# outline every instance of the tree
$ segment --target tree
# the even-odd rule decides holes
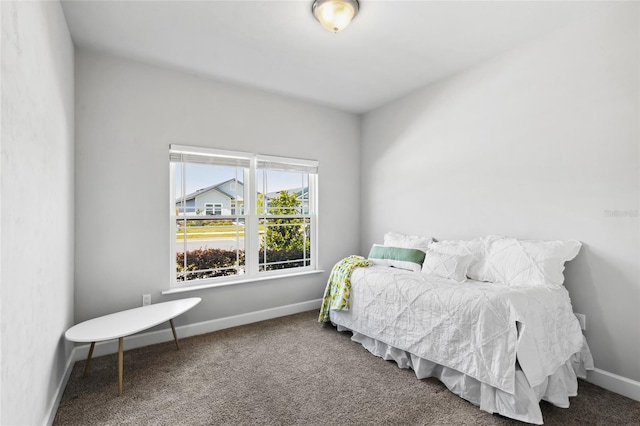
[[[263,215],[264,213],[264,196],[262,193],[258,193],[257,198],[257,214],[259,215]]]
[[[304,223],[304,219],[300,218],[279,218],[268,219],[265,242],[268,249],[276,251],[301,251],[304,249],[309,250],[309,240],[306,236]],[[286,190],[282,190],[278,196],[273,198],[269,202],[269,214],[273,216],[294,215],[300,213],[300,201],[295,193],[291,194]]]

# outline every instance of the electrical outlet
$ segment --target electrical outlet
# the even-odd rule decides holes
[[[586,315],[578,313],[574,313],[580,324],[580,326],[582,330],[586,330]]]
[[[151,294],[143,294],[142,297],[142,306],[147,306],[151,304]]]

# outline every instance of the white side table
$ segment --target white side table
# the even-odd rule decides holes
[[[87,374],[96,341],[119,339],[118,364],[118,396],[122,395],[123,381],[123,338],[127,336],[150,328],[166,321],[170,322],[177,350],[180,349],[173,321],[174,318],[191,309],[202,300],[198,297],[189,298],[149,305],[119,312],[88,320],[71,327],[65,334],[66,339],[75,342],[91,342],[89,353],[84,367],[83,378]]]

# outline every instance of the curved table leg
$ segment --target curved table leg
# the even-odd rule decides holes
[[[87,376],[88,370],[92,357],[95,345],[95,342],[92,342],[90,346],[90,348],[88,356],[86,360],[84,369],[83,374],[83,378]]]
[[[123,337],[120,337],[119,340],[118,364],[118,396],[122,396],[123,384]]]
[[[177,336],[174,325],[173,320],[174,319],[171,319],[169,320],[173,334],[174,339],[177,350],[181,350],[180,349],[178,341]]]

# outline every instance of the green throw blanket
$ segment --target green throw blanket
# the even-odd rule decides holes
[[[349,301],[351,286],[351,275],[354,268],[370,266],[372,263],[363,257],[353,255],[343,259],[334,265],[331,272],[324,295],[319,317],[319,322],[329,322],[329,310],[348,310],[349,306]]]

